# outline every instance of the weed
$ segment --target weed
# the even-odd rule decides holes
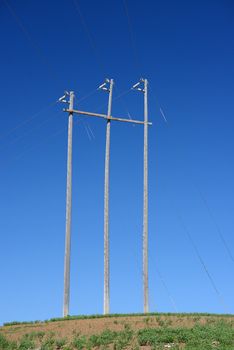
[[[57,339],[55,343],[56,347],[57,350],[58,348],[58,350],[63,348],[64,347],[66,343],[66,339],[64,338],[62,339]]]
[[[145,319],[144,317],[144,323],[145,321],[146,325],[149,325],[150,321],[150,317],[146,317]]]
[[[69,345],[65,345],[63,348],[63,350],[73,350],[73,348]]]
[[[26,337],[23,337],[20,342],[18,349],[21,350],[27,350],[34,349],[35,347],[35,342],[34,344],[33,340],[29,339],[26,335]]]
[[[85,336],[76,336],[73,341],[73,343],[72,343],[74,348],[78,350],[82,350],[86,347],[87,343],[87,340]]]
[[[173,328],[165,327],[153,329],[146,329],[138,331],[138,341],[141,346],[148,345],[153,346],[154,349],[159,349],[162,345],[166,346],[167,345],[173,348],[178,347],[178,344],[186,344],[184,349],[189,350],[210,350],[215,348],[216,344],[221,345],[218,348],[225,350],[234,348],[234,330],[231,325],[227,322],[218,321],[215,324],[202,326],[203,325],[195,325],[192,329],[186,328]]]
[[[140,350],[140,346],[137,344],[135,345],[133,345],[131,349],[132,350]]]
[[[116,338],[118,334],[117,332],[109,330],[106,330],[99,335],[94,335],[89,338],[89,342],[92,348],[93,347],[98,347],[108,345],[112,343],[113,343]]]
[[[127,323],[125,323],[124,326],[124,330],[127,331],[131,331],[131,326]]]
[[[161,319],[157,319],[159,320],[157,321],[160,327],[164,327],[165,325],[165,321]]]
[[[167,327],[168,326],[171,326],[173,322],[171,321],[173,320],[168,319],[166,322]]]
[[[16,342],[11,342],[7,340],[4,336],[0,335],[0,349],[3,350],[13,350],[17,349],[17,346]]]
[[[34,331],[35,332],[28,333],[24,335],[24,337],[30,340],[40,339],[39,340],[41,341],[44,336],[45,336],[45,332],[41,331],[36,332]]]
[[[45,339],[42,344],[41,347],[41,349],[39,350],[53,350],[54,346],[54,345],[56,342],[56,340],[54,338],[50,337],[46,339]]]
[[[132,339],[134,333],[131,329],[129,325],[125,325],[125,330],[121,332],[119,332],[114,343],[114,350],[121,350],[127,347]]]

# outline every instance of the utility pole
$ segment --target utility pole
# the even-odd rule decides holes
[[[71,241],[71,215],[72,193],[72,145],[73,123],[73,118],[74,96],[74,92],[70,91],[69,93],[65,92],[65,95],[59,99],[60,102],[69,103],[68,126],[68,137],[67,160],[67,176],[66,199],[66,227],[65,246],[64,269],[64,292],[63,313],[63,317],[67,317],[69,313],[70,291],[70,263]],[[69,98],[69,102],[65,99],[68,94]]]
[[[108,118],[106,126],[106,138],[105,161],[105,167],[104,190],[104,311],[103,309],[104,314],[109,314],[110,302],[110,273],[109,268],[110,264],[109,255],[109,180],[110,158],[110,130],[111,122]],[[105,83],[100,86],[99,89],[109,92],[108,104],[107,117],[111,117],[112,105],[112,96],[114,81],[113,79],[106,79]]]
[[[110,296],[109,287],[110,274],[109,271],[109,174],[110,152],[110,121],[117,121],[144,125],[144,208],[143,231],[143,274],[144,296],[144,312],[147,313],[149,308],[148,307],[148,125],[152,125],[152,123],[148,121],[148,97],[147,93],[148,83],[146,79],[145,80],[141,79],[139,83],[135,84],[132,88],[144,92],[145,106],[144,121],[138,120],[115,117],[111,116],[112,108],[112,96],[114,83],[113,79],[106,79],[105,81],[99,88],[109,93],[107,115],[98,113],[78,110],[73,109],[74,101],[74,92],[65,92],[65,95],[58,100],[61,102],[69,103],[69,108],[62,109],[69,114],[68,141],[67,179],[67,195],[66,218],[66,234],[65,257],[64,280],[64,299],[63,316],[67,316],[69,313],[70,277],[70,257],[71,235],[71,190],[72,180],[71,176],[72,160],[72,130],[73,114],[99,118],[100,119],[106,119],[106,140],[105,163],[104,199],[104,315],[109,313]],[[70,95],[69,101],[66,101],[66,96]],[[141,83],[144,82],[144,87],[140,88]]]
[[[143,208],[143,274],[144,296],[144,313],[149,313],[149,299],[148,276],[148,83],[147,79],[144,79],[144,136],[144,186],[143,203],[144,201]]]
[[[143,283],[144,313],[149,313],[149,298],[148,275],[148,79],[141,79],[138,83],[134,85],[132,89],[134,89],[144,93],[144,155],[143,166],[144,170],[143,187]],[[143,84],[143,88],[139,87]]]

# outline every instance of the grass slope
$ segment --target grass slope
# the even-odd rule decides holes
[[[24,323],[4,326],[0,328],[0,350],[69,350],[138,350],[151,350],[168,349],[177,350],[181,349],[190,350],[210,350],[214,349],[225,350],[234,350],[234,317],[226,315],[183,314],[181,315],[171,314],[167,315],[163,314],[153,314],[149,315],[126,315],[128,316],[114,315],[111,317],[83,317],[69,318],[69,322],[63,319],[54,319],[50,322],[38,323]]]

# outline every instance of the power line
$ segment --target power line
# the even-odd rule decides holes
[[[150,84],[149,87],[149,88],[154,95],[153,97],[155,98],[156,102],[157,105],[158,103],[160,115],[163,119],[166,124],[168,125],[168,121],[166,116],[160,103],[159,104],[159,100],[156,94],[155,95],[155,91],[152,88]]]
[[[56,105],[57,101],[50,104],[45,107],[28,118],[27,118],[19,123],[11,129],[8,131],[4,133],[0,134],[0,140],[10,135],[15,131],[27,124],[29,123],[36,118],[42,113],[44,112],[53,106]]]
[[[162,110],[161,106],[159,109],[162,117],[163,117],[163,118],[166,124],[167,123],[168,125],[168,122],[163,110]]]
[[[72,0],[75,6],[76,10],[80,17],[84,30],[85,31],[89,41],[91,47],[92,47],[97,63],[101,69],[102,72],[104,72],[104,68],[101,60],[94,40],[90,30],[85,19],[80,7],[78,0]],[[131,116],[124,102],[121,99],[121,102],[127,112],[128,118],[131,119]],[[113,101],[125,95],[125,91],[118,96],[114,98],[113,97]],[[128,89],[126,93],[130,91],[132,89]]]
[[[89,140],[90,141],[92,141],[89,131],[85,122],[84,121],[83,119],[82,122],[84,127]]]
[[[48,136],[43,138],[43,145],[46,141],[50,140],[59,135],[63,132],[65,131],[64,125],[63,127],[59,129],[53,133],[49,135]],[[28,152],[34,148],[41,145],[42,142],[40,142],[35,145],[29,146],[22,152],[18,154],[15,158],[17,159],[21,158],[24,154]]]
[[[76,97],[75,97],[78,103],[80,103],[80,102],[85,100],[91,96],[99,90],[97,89],[95,89],[91,91],[82,97],[77,99]]]
[[[25,137],[31,134],[35,131],[39,129],[45,124],[49,121],[54,118],[59,114],[61,113],[61,111],[57,113],[56,114],[49,117],[43,120],[40,124],[35,126],[27,131],[27,132],[22,135],[21,135],[14,139],[6,145],[4,145],[1,149],[0,147],[0,151],[16,143],[21,140]]]
[[[93,131],[88,122],[87,121],[87,126],[93,138],[93,140],[95,140],[95,136]]]
[[[234,257],[231,249],[225,238],[219,225],[218,224],[214,214],[207,200],[202,192],[198,186],[194,182],[191,177],[192,176],[189,176],[190,180],[191,183],[198,193],[203,203],[206,208],[211,220],[216,228],[216,230],[223,245],[227,254],[234,264]]]
[[[109,169],[110,147],[110,124],[111,120],[120,120],[120,118],[113,118],[111,115],[113,78],[112,80],[107,79],[99,88],[109,92],[108,108],[107,117],[96,113],[91,113],[77,111],[77,113],[88,115],[103,117],[107,119],[106,138],[105,169],[104,192],[104,314],[109,314]],[[143,278],[144,300],[144,311],[146,314],[149,310],[148,294],[148,83],[147,79],[141,79],[138,85],[142,83],[144,87],[140,89],[144,94],[144,164],[144,182],[143,186],[144,190],[143,203]],[[67,204],[68,209],[66,219],[68,229],[66,231],[66,242],[65,265],[65,271],[64,308],[63,314],[67,316],[69,307],[69,291],[70,257],[70,252],[67,252],[67,246],[70,250],[70,237],[71,187],[71,177],[70,173],[71,167],[71,152],[69,150],[72,146],[72,141],[68,141],[68,167],[67,188],[68,189]],[[96,49],[89,30],[78,4],[77,0],[73,0],[74,4],[75,4],[92,47],[95,53],[98,62],[99,62]],[[73,117],[73,104],[70,110],[69,119]],[[128,122],[137,122],[133,120],[122,119],[121,121]],[[108,81],[109,88],[106,86]],[[72,140],[71,135],[69,140]],[[138,124],[142,122],[137,121]]]
[[[183,229],[186,234],[191,245],[199,261],[205,272],[212,287],[221,303],[225,309],[226,310],[228,311],[229,308],[227,307],[225,302],[224,301],[223,297],[218,289],[213,277],[211,275],[195,243],[191,235],[182,218],[180,215],[177,215]]]
[[[213,211],[212,211],[210,206],[206,198],[198,186],[192,179],[190,174],[188,173],[187,179],[188,178],[189,178],[191,183],[195,189],[198,193],[206,208],[211,220],[216,228],[217,232],[222,243],[224,247],[227,254],[233,263],[234,263],[234,257],[231,249],[225,238],[224,234],[223,234],[221,229],[216,219]],[[167,118],[166,121],[167,123]]]
[[[222,304],[227,310],[229,309],[226,305],[221,294],[218,289],[214,280],[209,272],[209,271],[205,263],[200,254],[198,249],[193,240],[192,237],[184,223],[181,216],[177,215],[181,224],[182,224],[183,228],[187,235],[189,240],[207,276],[212,286],[212,287],[219,298]],[[204,203],[209,213],[212,220],[215,225],[218,232],[221,240],[231,260],[234,262],[234,259],[230,248],[227,243],[217,222],[213,213],[210,208],[206,199],[202,193],[199,189],[198,186],[195,185],[193,180],[192,180],[191,176],[187,176],[187,178],[189,178],[191,183],[195,189],[196,189]]]
[[[198,188],[197,189],[198,193],[199,193],[202,200],[208,212],[210,217],[214,224],[218,233],[224,247],[229,257],[232,261],[234,264],[234,258],[231,250],[220,228],[215,218],[214,214],[209,205],[208,202],[204,196]]]
[[[44,112],[46,111],[57,104],[58,101],[54,101],[56,102],[51,103],[40,110],[39,111],[28,118],[25,119],[16,125],[11,129],[4,133],[0,134],[0,140],[1,140],[9,136],[19,129],[30,123],[30,122],[34,120]],[[15,143],[19,140],[26,136],[34,130],[38,128],[38,126],[36,126],[29,130],[30,131],[25,133],[25,134],[18,137],[8,144],[10,145]],[[76,101],[80,102],[83,101],[87,99],[92,96],[96,91],[97,93],[97,89],[91,91]],[[39,123],[39,127],[52,118],[54,118],[54,116],[51,116],[45,120],[44,119],[40,125]],[[57,115],[58,114],[54,115],[57,116]]]
[[[142,61],[138,57],[136,45],[134,38],[133,27],[129,12],[128,6],[127,4],[127,0],[123,0],[123,3],[127,19],[129,32],[129,36],[133,53],[134,58],[136,66],[140,72],[142,71],[140,62]],[[159,107],[160,115],[162,116],[165,122],[166,123],[168,124],[167,118],[166,118],[165,114],[160,106]]]
[[[127,113],[128,118],[131,120],[132,118],[130,113],[125,102],[123,98],[124,94],[125,96],[126,94],[125,92],[121,93],[119,93],[119,91],[115,83],[116,90],[118,91],[119,95],[116,97],[121,99],[120,100],[120,101],[123,107]],[[129,92],[132,90],[130,89],[128,90],[126,91]],[[133,126],[135,126],[134,123]]]
[[[125,12],[127,19],[128,28],[130,41],[133,53],[133,55],[136,67],[137,67],[138,73],[139,71],[141,75],[141,66],[140,61],[138,58],[138,56],[135,41],[134,39],[133,28],[131,20],[129,13],[127,2],[127,0],[123,0],[123,3]]]
[[[105,72],[103,65],[98,52],[95,42],[91,33],[88,26],[84,16],[81,10],[78,0],[72,0],[72,1],[79,16],[84,30],[86,34],[90,45],[94,53],[96,60],[101,72]]]
[[[115,101],[121,98],[127,94],[131,91],[133,90],[129,89],[127,90],[126,90],[122,92],[118,95],[115,97],[113,97],[113,101]],[[96,109],[99,110],[105,106],[105,104],[102,104],[98,106],[97,105]],[[130,117],[129,119],[131,119]]]
[[[140,73],[142,71],[141,64],[140,65],[141,60],[139,58],[137,51],[136,44],[134,39],[134,35],[132,22],[130,16],[128,7],[127,2],[127,0],[123,0],[123,3],[128,24],[129,36],[133,53],[133,55],[135,62],[137,68]],[[160,115],[162,116],[165,122],[166,123],[168,124],[167,118],[166,118],[165,114],[160,106],[159,107]]]
[[[26,28],[22,21],[16,12],[16,10],[10,4],[9,0],[3,0],[3,1],[8,9],[12,16],[15,20],[18,26],[32,46],[34,50],[37,54],[44,65],[46,65],[50,72],[52,78],[58,78],[58,75],[57,75],[44,54],[44,53],[40,47],[35,41],[32,37],[28,30]]]
[[[213,286],[213,287],[216,291],[216,293],[220,294],[216,286],[212,277],[209,273],[209,272],[206,267],[203,260],[202,260],[200,255],[198,251],[196,246],[194,247],[197,249],[195,249],[198,254],[199,259],[202,264],[203,267],[208,275],[209,279]],[[166,118],[164,113],[161,107],[160,108],[160,112],[165,122],[167,123],[167,118]],[[127,12],[128,20],[131,26],[131,24],[129,20],[129,15],[126,0],[124,0],[125,7]],[[85,22],[84,21],[86,28],[86,32],[90,35],[88,28]],[[95,45],[92,45],[94,49],[95,51],[96,49]],[[132,39],[132,37],[131,30],[130,31],[130,35]],[[73,3],[77,3],[77,1],[76,0],[72,0],[75,2]],[[194,243],[193,240],[192,242]],[[92,37],[91,38],[92,40]]]
[[[4,170],[8,169],[11,164],[16,160],[20,159],[24,154],[28,152],[34,148],[41,145],[41,142],[40,142],[37,145],[33,144],[34,145],[27,145],[27,147],[21,152],[17,154],[10,158],[10,162],[6,166],[2,167],[4,168]],[[44,144],[47,140],[52,138],[62,133],[65,129],[64,127],[56,131],[52,134],[48,136],[43,138],[43,141],[40,136],[40,141],[42,140]],[[58,113],[62,113],[61,111]],[[8,159],[9,161],[9,158]]]
[[[175,312],[178,313],[178,309],[176,305],[175,301],[171,294],[167,285],[161,273],[158,268],[155,268],[156,272],[157,273],[164,288],[167,294],[170,301]]]

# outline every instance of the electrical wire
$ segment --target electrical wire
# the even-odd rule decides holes
[[[174,311],[177,313],[178,313],[178,309],[176,305],[175,301],[171,294],[167,285],[161,273],[158,268],[155,268],[156,273],[157,273],[162,284],[167,294],[172,306]]]
[[[98,91],[98,89],[94,89],[96,90],[93,90],[84,96],[80,98],[77,99],[77,103],[79,103],[85,100],[91,96]]]
[[[229,309],[224,301],[223,297],[218,289],[213,277],[211,275],[195,243],[191,235],[182,218],[180,215],[177,215],[179,222],[180,222],[183,229],[186,234],[191,245],[200,263],[204,270],[213,289],[222,305],[226,311],[229,311]]]
[[[64,125],[63,127],[56,131],[52,134],[44,138],[43,139],[43,144],[47,141],[63,133],[65,130]],[[23,158],[21,157],[25,155],[25,153],[26,153],[30,151],[36,147],[41,145],[41,142],[40,142],[35,145],[28,146],[24,151],[18,154],[15,158],[18,159]]]
[[[82,123],[84,127],[89,140],[90,141],[91,141],[91,137],[88,129],[84,120],[82,118]]]
[[[40,110],[39,111],[28,118],[25,119],[16,125],[11,129],[8,131],[4,133],[0,134],[0,140],[1,140],[9,136],[19,129],[25,126],[36,119],[39,116],[44,112],[48,110],[52,107],[56,105],[59,101],[54,101],[56,102],[51,103]],[[38,129],[38,126],[36,126],[31,129],[27,130],[29,131],[20,136],[16,138],[7,145],[10,145],[14,144],[19,140],[20,140],[29,134],[36,129]],[[79,99],[77,100],[78,102],[83,101],[87,99],[95,93],[98,90],[96,89],[83,96]],[[39,124],[39,127],[43,125],[52,118],[55,116],[51,116],[45,120],[41,121],[43,122]],[[5,147],[3,146],[0,150]],[[58,114],[60,113],[59,111]]]
[[[104,72],[105,71],[96,46],[92,35],[90,30],[80,8],[78,0],[72,0],[75,6],[77,13],[78,13],[85,32],[86,32],[87,37],[94,53],[97,63],[99,66],[102,72]],[[122,99],[121,102],[127,112],[128,118],[131,119],[132,119],[129,111]],[[130,89],[125,92],[122,93],[118,96],[112,99],[114,101],[123,96],[131,90],[132,89]],[[130,25],[130,19],[128,15],[129,23]]]
[[[166,117],[161,107],[159,107],[160,112],[166,124],[168,124],[167,118]]]
[[[141,63],[141,61],[138,57],[136,45],[134,38],[133,27],[129,12],[128,6],[127,4],[127,0],[123,0],[123,4],[124,6],[125,12],[127,19],[129,32],[129,36],[133,53],[134,60],[137,68],[139,72],[142,72],[140,61]],[[163,111],[161,107],[159,107],[160,114],[163,118],[166,124],[168,124],[168,122],[164,112]]]
[[[93,131],[88,122],[86,122],[87,124],[87,126],[93,138],[93,140],[95,140],[95,136]]]
[[[64,111],[60,111],[54,115],[51,116],[45,119],[39,124],[28,130],[27,131],[27,132],[14,139],[6,145],[3,146],[0,150],[1,151],[10,146],[15,144],[19,141],[26,137],[26,136],[31,135],[31,134],[39,129],[47,123],[52,119],[54,119],[59,114],[63,112]]]
[[[225,249],[227,253],[227,254],[234,264],[234,258],[231,250],[220,228],[210,207],[207,200],[198,188],[197,189],[197,190],[207,210],[212,221],[215,226],[219,236]]]
[[[37,118],[40,114],[44,112],[50,108],[56,105],[57,101],[52,103],[43,108],[39,111],[28,118],[27,118],[19,123],[11,129],[8,131],[4,133],[0,134],[0,140],[8,136],[9,136],[15,131],[29,123],[33,120]]]
[[[190,233],[184,223],[181,216],[177,215],[180,222],[195,252],[199,261],[203,268],[214,290],[220,301],[225,309],[225,310],[229,310],[221,294],[218,289],[216,284],[209,271],[197,247],[194,242]],[[206,199],[199,189],[194,183],[190,175],[186,177],[189,178],[191,183],[195,189],[196,189],[204,203],[209,213],[212,220],[215,225],[218,232],[221,240],[226,250],[228,255],[234,263],[234,259],[230,248],[227,243],[217,222],[212,211],[211,210]]]
[[[209,205],[207,200],[202,192],[198,186],[194,182],[191,177],[191,175],[190,175],[186,178],[189,178],[191,183],[199,195],[208,213],[210,218],[214,225],[221,241],[226,252],[231,261],[234,263],[234,257],[231,249],[225,238],[224,234],[223,234],[221,229],[217,222],[217,221],[214,214]]]
[[[120,98],[120,101],[122,105],[126,112],[129,119],[132,120],[132,118],[125,102],[123,98],[124,95],[127,95],[124,93],[119,93],[119,91],[115,83],[115,87],[118,93],[118,96],[116,97]],[[126,91],[130,92],[132,90],[130,89]],[[131,124],[134,126],[135,126],[135,124]]]
[[[215,292],[224,305],[223,300],[223,299],[214,281],[214,280],[208,270],[199,252],[197,247],[194,242],[189,232],[185,226],[184,224],[183,226],[185,231],[194,250],[207,276]],[[129,33],[131,44],[133,50],[133,54],[135,61],[137,67],[139,68],[140,66],[137,54],[136,46],[135,45],[132,27],[131,21],[126,0],[123,0],[125,10],[128,22]],[[77,8],[78,12],[81,17],[83,25],[88,36],[91,45],[96,55],[96,48],[93,41],[89,31],[86,23],[78,6]],[[163,108],[159,107],[160,114],[163,118],[166,124],[167,123],[168,125],[168,122],[164,112],[163,113]],[[72,1],[78,5],[76,0]],[[117,98],[113,99],[114,100],[120,97],[119,95]]]
[[[119,99],[130,92],[131,90],[132,89],[127,89],[129,90],[126,90],[122,92],[118,95],[112,99],[113,102]],[[105,105],[103,102],[103,104],[96,107],[96,110],[100,110],[101,109],[105,106],[106,106],[106,102]]]
[[[44,54],[43,50],[40,47],[35,41],[32,37],[28,30],[26,28],[22,21],[16,12],[16,11],[12,6],[9,1],[10,0],[3,0],[3,1],[20,29],[24,34],[27,39],[28,40],[39,57],[41,61],[48,69],[52,78],[54,79],[54,78],[58,79],[58,75],[57,75],[52,67]]]
[[[127,94],[131,91],[131,89],[127,89],[129,90],[126,90],[120,93],[120,94],[113,98],[113,102],[114,101],[118,99],[121,98]]]
[[[99,56],[99,55],[95,42],[91,33],[88,26],[84,16],[81,10],[78,0],[72,0],[73,3],[77,13],[78,13],[79,16],[84,30],[86,34],[91,47],[94,53],[96,59],[97,65],[98,65],[101,72],[105,72],[102,62]]]
[[[152,88],[150,84],[147,86],[149,86],[149,90],[151,90],[151,91],[154,95],[155,100],[159,107],[160,116],[163,118],[164,122],[168,125],[168,120],[160,104],[157,96]]]
[[[133,28],[131,20],[129,13],[127,2],[127,0],[123,0],[123,4],[127,20],[129,35],[129,37],[132,49],[134,59],[135,63],[137,69],[141,76],[142,69],[141,71],[141,66],[140,61],[138,58],[138,56],[135,41],[134,39]]]
[[[39,141],[36,145],[34,144],[27,145],[25,149],[21,152],[15,155],[9,159],[8,157],[8,161],[9,161],[7,165],[3,167],[4,170],[8,170],[11,165],[17,160],[23,157],[25,154],[26,153],[30,151],[36,147],[41,145],[42,141],[43,143],[43,144],[49,139],[60,134],[65,130],[64,125],[63,127],[51,135],[48,136],[43,138],[39,137],[40,139],[40,143]],[[60,113],[62,113],[61,110]]]

